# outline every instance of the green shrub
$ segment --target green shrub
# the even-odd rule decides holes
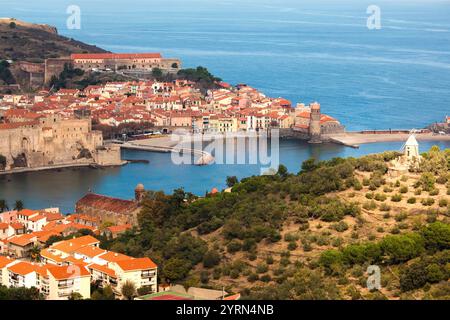
[[[411,233],[412,234],[398,235],[391,235],[387,236],[381,241],[380,245],[383,251],[383,254],[393,263],[397,263],[406,261],[416,257],[420,255],[424,250],[425,241],[419,234]]]
[[[437,189],[433,189],[429,191],[429,195],[432,196],[440,195],[439,194],[439,189],[435,188]]]
[[[256,266],[256,271],[258,274],[265,273],[268,271],[268,267],[267,264],[263,263],[261,263]]]
[[[436,201],[432,198],[425,198],[421,200],[421,204],[424,206],[432,206],[435,202]]]
[[[288,247],[287,246],[288,250],[292,251],[296,249],[297,249],[297,245],[296,243],[292,241],[293,242],[289,242]]]
[[[402,186],[399,190],[400,193],[404,194],[408,192],[408,187],[406,186]]]
[[[234,239],[228,243],[227,248],[228,252],[233,253],[234,253],[241,250],[242,246],[241,242],[238,240]]]
[[[347,230],[348,230],[349,226],[348,225],[345,221],[340,221],[340,222],[333,224],[331,227],[335,230],[339,232],[343,232]]]
[[[391,197],[391,201],[396,202],[400,202],[402,199],[402,195],[400,194],[395,194]]]
[[[439,200],[439,206],[442,207],[447,207],[448,205],[448,200],[444,198],[443,198]]]
[[[411,197],[407,199],[407,203],[411,204],[415,204],[416,202],[416,198],[415,197]]]

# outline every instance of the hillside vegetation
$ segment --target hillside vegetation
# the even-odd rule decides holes
[[[159,192],[149,192],[139,219],[139,227],[114,240],[103,241],[103,245],[114,250],[137,256],[149,256],[160,265],[160,281],[202,286],[242,292],[247,299],[415,299],[428,298],[435,299],[450,298],[450,229],[449,184],[450,150],[442,151],[435,147],[423,156],[422,171],[395,178],[388,176],[388,162],[400,155],[392,152],[358,158],[334,159],[317,163],[313,160],[306,161],[298,174],[289,174],[283,165],[275,176],[256,176],[239,181],[231,176],[227,181],[232,188],[232,193],[209,194],[204,198],[198,198],[180,189],[169,195]],[[381,268],[381,290],[370,292],[367,288],[367,267],[374,264]]]
[[[0,59],[15,60],[34,62],[42,62],[48,58],[66,57],[73,53],[99,53],[107,51],[95,46],[89,45],[79,41],[62,36],[58,34],[56,28],[49,26],[26,23],[21,21],[8,19],[0,19]]]

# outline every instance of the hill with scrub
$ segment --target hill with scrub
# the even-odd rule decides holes
[[[69,38],[59,35],[56,28],[51,26],[24,22],[19,20],[8,18],[4,18],[0,20],[0,58],[7,60],[16,60],[32,62],[44,62],[45,59],[52,58],[66,57],[73,53],[101,53],[106,51],[98,47],[91,45]]]
[[[450,150],[442,151],[434,147],[428,152],[423,154],[420,169],[398,177],[391,177],[388,170],[390,161],[400,156],[396,151],[362,157],[317,162],[311,159],[303,163],[299,174],[291,174],[281,165],[276,175],[250,177],[239,182],[233,176],[227,179],[232,192],[219,192],[200,199],[180,188],[170,195],[159,192],[149,192],[139,217],[139,226],[114,240],[103,240],[103,247],[135,256],[149,256],[160,265],[159,283],[179,283],[219,289],[223,287],[229,292],[240,292],[249,299],[450,299],[450,209],[449,205],[450,185]],[[377,265],[381,271],[381,289],[372,291],[367,288],[368,265]]]

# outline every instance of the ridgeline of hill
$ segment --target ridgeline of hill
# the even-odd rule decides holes
[[[38,24],[32,24],[9,18],[2,18],[0,21],[0,59],[25,61],[34,62],[42,62],[48,58],[55,58],[68,56],[72,53],[98,53],[107,52],[101,48],[59,35],[56,28],[51,26]]]

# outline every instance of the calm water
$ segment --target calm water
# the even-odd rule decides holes
[[[166,57],[180,57],[187,67],[203,65],[225,80],[234,84],[243,82],[253,86],[274,97],[283,96],[295,102],[320,101],[324,111],[338,118],[349,130],[423,127],[433,122],[442,120],[450,111],[450,2],[446,0],[377,0],[382,16],[382,30],[367,30],[366,23],[368,5],[375,3],[371,0],[313,0],[229,0],[221,1],[199,0],[130,0],[126,1],[110,0],[39,0],[1,0],[0,16],[10,16],[33,22],[45,23],[57,26],[60,33],[117,52],[129,52],[161,51]],[[132,164],[121,168],[101,170],[69,170],[25,174],[9,177],[10,181],[0,178],[0,197],[10,200],[23,199],[28,207],[59,206],[65,211],[72,211],[74,202],[89,189],[114,196],[131,198],[136,183],[142,182],[150,189],[161,189],[168,192],[180,186],[199,195],[214,187],[223,187],[226,175],[246,176],[260,173],[257,166],[173,166],[170,161],[170,155],[125,151],[124,158],[150,159],[151,164]],[[398,150],[402,143],[389,143],[366,145],[357,150],[331,145],[315,146],[289,141],[281,145],[281,160],[292,171],[298,171],[301,162],[311,156],[322,159],[338,156],[354,156],[391,149]],[[73,3],[81,7],[81,30],[68,30],[66,26],[66,8]],[[422,149],[427,149],[432,144],[421,144]]]
[[[260,167],[256,165],[212,165],[208,166],[174,165],[171,160],[171,154],[124,150],[122,158],[131,159],[149,159],[149,164],[137,163],[118,168],[100,169],[64,169],[60,171],[53,171],[26,173],[9,176],[0,176],[0,199],[7,199],[11,205],[17,199],[23,199],[27,207],[36,209],[51,206],[58,206],[65,212],[70,212],[74,210],[74,203],[90,190],[99,193],[124,198],[133,198],[134,187],[139,183],[143,183],[147,189],[170,191],[182,186],[187,191],[202,195],[213,187],[224,188],[226,176],[236,175],[240,178],[260,174]],[[342,157],[357,156],[389,150],[399,150],[403,143],[363,144],[360,149],[348,148],[332,144],[312,145],[299,141],[287,140],[280,143],[280,162],[286,165],[291,172],[298,172],[303,161],[311,157],[324,160],[339,156]],[[450,142],[445,143],[421,143],[421,151],[427,150],[434,144],[438,145],[442,148],[450,148]]]

